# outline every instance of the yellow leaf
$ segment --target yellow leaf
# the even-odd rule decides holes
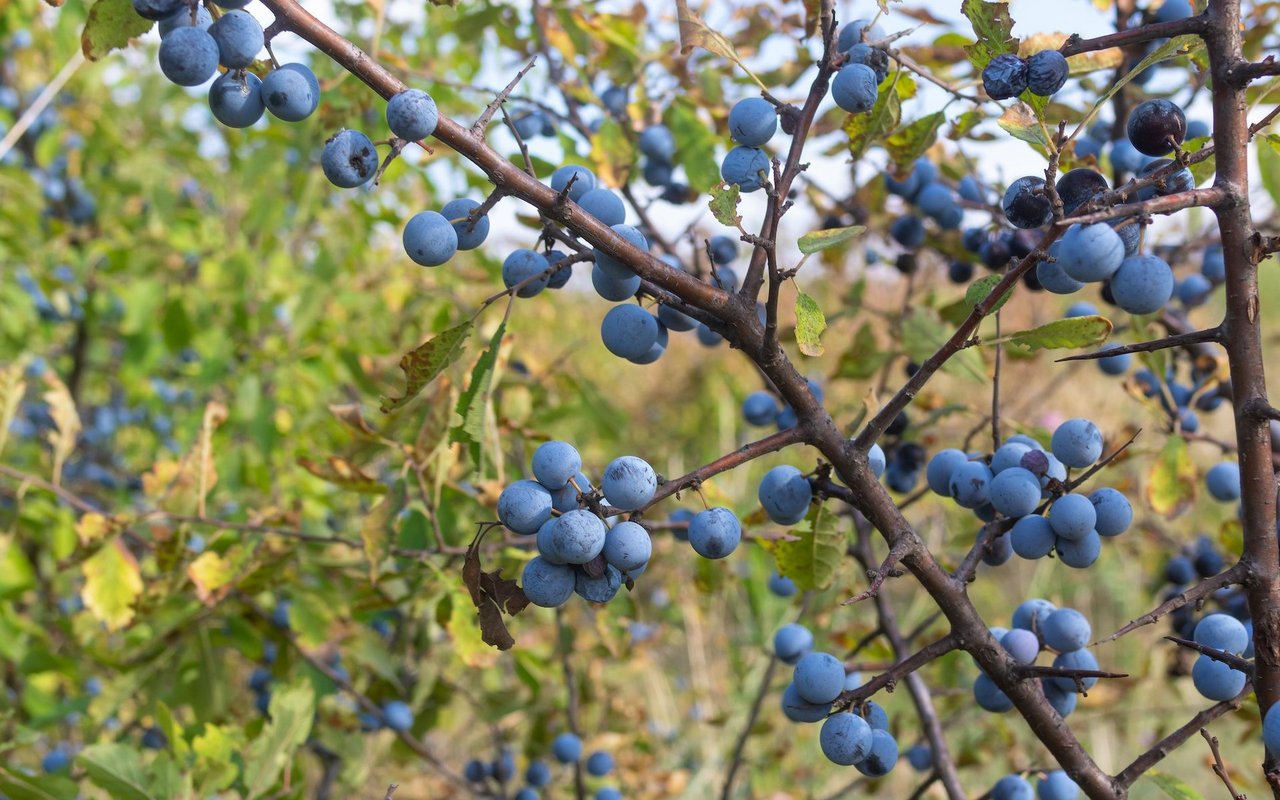
[[[82,565],[85,581],[81,596],[86,608],[110,630],[119,630],[131,622],[135,614],[133,605],[144,589],[138,562],[117,537],[105,545]]]
[[[458,590],[450,593],[451,605],[447,628],[454,645],[455,652],[464,664],[473,668],[485,668],[492,667],[501,655],[501,651],[490,646],[483,641],[476,611],[465,588],[459,586]]]
[[[188,565],[187,574],[196,588],[197,597],[208,606],[213,606],[225,596],[235,576],[235,566],[221,555],[212,551],[208,551],[203,553]]]
[[[26,389],[26,384],[23,378],[24,366],[21,361],[10,365],[0,372],[0,453],[4,449],[10,425],[15,417],[20,401]]]
[[[1171,519],[1185,513],[1191,506],[1195,499],[1197,487],[1197,473],[1186,442],[1181,436],[1171,436],[1166,442],[1159,456],[1151,465],[1147,474],[1145,493],[1148,503],[1155,512]]]
[[[95,513],[87,513],[76,522],[75,529],[81,543],[86,545],[103,538],[114,531],[115,525],[113,520],[101,514]]]
[[[707,25],[698,14],[689,8],[686,0],[677,0],[677,10],[681,49],[681,54],[686,55],[695,47],[700,47],[729,60],[738,66],[756,83],[766,92],[769,88],[743,64],[731,42],[724,36]]]
[[[56,485],[60,484],[62,467],[67,457],[72,452],[81,429],[81,421],[69,390],[51,370],[45,370],[44,379],[49,388],[43,397],[49,408],[49,413],[55,424],[54,430],[48,432],[48,441],[53,446],[54,462],[51,481]]]

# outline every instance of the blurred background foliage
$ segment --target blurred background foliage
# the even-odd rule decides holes
[[[360,83],[298,47],[322,80],[325,102],[309,121],[236,131],[212,125],[202,95],[171,87],[152,66],[154,39],[79,67],[0,165],[0,468],[0,790],[11,797],[309,797],[325,785],[338,796],[378,797],[393,782],[402,798],[462,796],[390,731],[362,731],[361,707],[312,661],[341,670],[365,699],[406,701],[417,713],[412,733],[450,770],[509,745],[524,759],[546,757],[551,737],[567,727],[564,658],[570,663],[588,747],[612,750],[627,797],[707,797],[714,793],[767,663],[773,630],[800,614],[800,600],[768,593],[773,558],[753,541],[724,563],[695,558],[684,543],[659,533],[645,579],[605,608],[574,601],[560,615],[531,607],[509,622],[517,646],[502,653],[482,643],[460,574],[463,550],[539,441],[562,438],[579,448],[592,478],[616,455],[639,454],[672,478],[760,436],[740,419],[741,397],[761,387],[752,367],[725,346],[707,350],[687,334],[655,366],[637,367],[607,356],[596,333],[604,310],[579,274],[564,292],[515,302],[497,353],[478,451],[448,440],[456,402],[506,303],[483,312],[459,362],[406,407],[384,416],[379,399],[402,392],[399,357],[434,334],[466,320],[499,287],[501,258],[538,238],[538,220],[513,207],[486,246],[430,271],[409,264],[398,249],[400,223],[414,211],[485,194],[485,180],[447,151],[405,153],[373,190],[333,191],[317,167],[320,143],[344,125],[382,131],[382,104]],[[567,66],[564,88],[590,106],[606,86],[636,82],[627,116],[637,129],[662,117],[677,134],[679,166],[696,193],[715,183],[728,105],[754,87],[713,55],[679,56],[667,10],[557,2],[536,9],[481,1],[397,20],[382,3],[335,3],[332,18],[389,67],[428,88],[448,115],[473,116],[517,67],[545,45]],[[1160,460],[1171,424],[1161,405],[1089,363],[1060,364],[1045,352],[1004,361],[1006,427],[1044,436],[1060,418],[1086,414],[1101,424],[1111,448],[1144,431],[1105,479],[1136,499],[1174,472],[1171,519],[1139,505],[1138,524],[1084,574],[1051,560],[982,568],[971,591],[992,625],[1004,625],[1020,600],[1039,595],[1086,612],[1103,635],[1156,604],[1169,554],[1206,533],[1230,553],[1240,548],[1232,510],[1198,498],[1195,474],[1220,459],[1232,436],[1228,410],[1206,415],[1184,461]],[[869,235],[823,253],[801,278],[827,313],[826,355],[801,362],[824,386],[837,421],[852,422],[938,343],[965,290],[945,279],[960,234],[939,233],[909,278],[866,252],[896,252],[883,231],[900,210],[865,173],[835,200],[819,175],[802,188],[797,234],[830,218],[869,225]],[[1102,766],[1113,771],[1202,706],[1161,623],[1097,649],[1103,668],[1131,674],[1092,690],[1070,722]],[[953,653],[924,669],[966,782],[976,795],[1006,771],[1050,766],[1018,718],[990,716],[973,707],[969,658]],[[79,51],[87,3],[70,0],[55,12],[32,0],[0,3],[0,132],[8,128]],[[778,709],[779,681],[749,739],[742,788],[751,797],[829,797],[852,779],[817,757],[817,728],[788,725]],[[913,404],[903,440],[934,449],[984,441],[992,350],[966,353],[976,375],[942,374]],[[803,4],[737,6],[724,21],[737,49],[779,94],[798,100],[809,61],[760,54],[767,47],[793,47],[804,26]],[[565,123],[533,150],[539,175],[566,161],[625,179],[635,165],[630,133],[608,120],[589,141]],[[839,606],[866,581],[849,561],[802,614],[826,649],[848,650],[876,628],[869,606]],[[726,504],[769,535],[754,498],[757,478],[774,463],[812,464],[812,453],[786,452],[719,477],[663,508]],[[958,563],[977,531],[973,516],[928,497],[908,512],[946,566]],[[1263,791],[1255,707],[1215,724],[1243,791]],[[953,179],[972,169],[967,146],[999,136],[1000,147],[1025,149],[989,122],[950,123],[929,153]],[[694,264],[700,238],[722,231],[699,201],[650,209]],[[904,627],[927,641],[943,632],[924,593],[904,579],[887,588]],[[1006,331],[1059,318],[1064,300],[1021,289],[1001,317]],[[1165,238],[1179,273],[1198,269],[1207,221],[1193,212]],[[1160,767],[1199,792],[1221,791],[1195,742]],[[493,532],[482,549],[484,566],[514,577],[531,552]],[[963,25],[919,47],[920,62],[946,72],[969,31]],[[823,164],[844,172],[840,111],[819,118]],[[881,696],[904,748],[921,737],[907,697]],[[921,778],[903,765],[870,791],[906,797]],[[1159,327],[1114,311],[1115,341],[1138,341]],[[545,57],[516,98],[550,98]],[[42,775],[41,759],[58,750],[81,755],[68,773]],[[856,656],[869,672],[893,660],[879,639]],[[272,715],[247,681],[258,667],[270,670]],[[1274,269],[1264,269],[1264,308],[1279,300]],[[1079,120],[1082,108],[1052,105],[1047,117]],[[1221,312],[1214,298],[1191,316],[1211,324]],[[513,139],[496,129],[494,143],[519,162]],[[1250,40],[1273,35],[1266,17]],[[909,105],[906,123],[933,110]],[[1134,797],[1161,793],[1145,780]],[[646,207],[655,193],[635,183]]]

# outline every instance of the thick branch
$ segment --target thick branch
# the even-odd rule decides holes
[[[1250,693],[1250,686],[1246,685],[1245,689],[1233,699],[1220,702],[1196,714],[1191,720],[1162,739],[1142,754],[1115,776],[1115,782],[1118,788],[1126,790],[1140,777],[1211,722],[1230,712],[1239,708]]]
[[[1077,34],[1071,35],[1058,50],[1062,55],[1068,56],[1112,48],[1123,48],[1156,40],[1188,34],[1202,34],[1208,29],[1208,20],[1205,14],[1163,23],[1149,24],[1089,39],[1083,39]]]

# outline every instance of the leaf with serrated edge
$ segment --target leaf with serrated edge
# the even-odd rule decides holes
[[[981,0],[964,0],[961,6],[961,13],[971,22],[976,38],[976,43],[965,47],[969,59],[977,71],[981,71],[995,56],[1018,52],[1018,41],[1010,35],[1014,24],[1008,13],[1008,3],[998,2],[985,2]]]
[[[152,22],[141,17],[134,11],[131,0],[98,0],[92,7],[81,36],[82,51],[84,56],[91,60],[96,60],[115,49],[125,47],[131,39],[146,33],[152,26]]]
[[[135,613],[133,605],[144,589],[138,563],[119,537],[102,547],[82,564],[85,581],[81,594],[85,607],[110,630],[117,630],[131,623]]]
[[[798,241],[798,247],[801,253],[808,255],[857,237],[865,232],[865,226],[854,225],[850,226],[814,231],[802,235]]]
[[[1031,352],[1042,349],[1074,349],[1098,345],[1106,341],[1113,327],[1111,322],[1103,316],[1086,316],[1056,320],[1034,328],[1014,333],[985,344],[992,344],[998,341],[1004,341],[1010,348]]]
[[[76,757],[76,762],[85,769],[92,783],[106,791],[113,800],[153,800],[153,796],[146,790],[149,783],[138,751],[124,744],[112,743],[101,743],[88,746]]]
[[[845,536],[841,529],[839,517],[827,510],[824,505],[820,504],[810,510],[805,519],[808,524],[802,528],[791,529],[791,540],[759,539],[760,545],[773,554],[780,574],[792,579],[801,591],[822,590],[830,585],[845,553]]]
[[[797,323],[795,332],[797,343],[802,354],[813,357],[820,356],[825,352],[820,340],[821,335],[827,326],[825,316],[814,299],[801,291],[796,298],[795,311],[797,319]]]
[[[267,718],[267,725],[243,752],[245,797],[249,800],[266,796],[277,782],[281,773],[293,758],[298,748],[304,744],[310,734],[315,714],[315,694],[308,682],[277,689],[272,692]]]
[[[469,319],[462,323],[439,333],[422,345],[407,353],[400,359],[399,366],[405,374],[406,387],[403,396],[396,398],[382,396],[381,412],[388,413],[403,406],[415,397],[429,383],[461,355],[463,344],[473,329],[474,319]]]
[[[723,225],[730,227],[736,227],[741,220],[741,216],[736,213],[740,199],[740,188],[738,184],[728,184],[722,183],[711,189],[708,205],[715,219]]]
[[[970,285],[966,290],[964,302],[971,309],[975,308],[989,296],[1002,279],[1002,275],[989,275],[981,278]],[[1016,284],[1008,289],[991,310],[992,314],[1001,309],[1013,295]]]

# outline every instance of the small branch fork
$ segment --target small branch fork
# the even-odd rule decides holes
[[[1214,761],[1213,771],[1222,781],[1233,800],[1247,800],[1246,796],[1237,791],[1232,781],[1219,749],[1219,740],[1210,734],[1206,728],[1201,728],[1199,732],[1209,746]]]
[[[529,61],[493,99],[475,121],[469,131],[474,138],[482,139],[486,129],[494,115],[505,102],[528,72],[535,66],[537,59],[536,54]]]

